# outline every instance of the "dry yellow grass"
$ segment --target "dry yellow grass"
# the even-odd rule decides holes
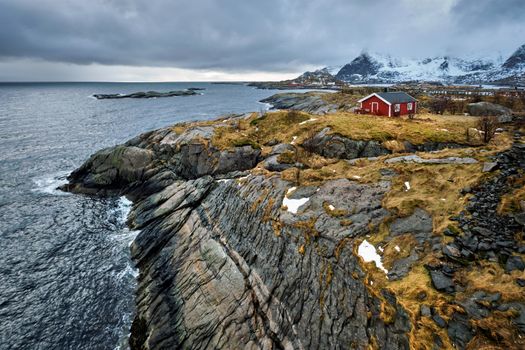
[[[222,149],[235,146],[235,141],[240,139],[262,145],[272,140],[289,143],[296,137],[295,143],[299,144],[324,128],[329,127],[331,131],[356,140],[372,140],[385,142],[385,147],[401,152],[404,148],[402,141],[408,141],[414,144],[421,144],[427,142],[451,142],[463,144],[469,144],[466,138],[466,130],[475,125],[475,120],[469,117],[457,116],[436,116],[428,114],[420,115],[415,120],[366,115],[360,115],[344,112],[321,116],[295,111],[277,111],[267,113],[261,117],[256,117],[255,113],[250,119],[239,122],[237,126],[226,126],[217,129],[213,142],[215,146]],[[471,144],[476,145],[480,142],[473,140]]]

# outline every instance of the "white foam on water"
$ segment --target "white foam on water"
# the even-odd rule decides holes
[[[376,251],[375,247],[366,240],[365,240],[359,245],[358,250],[358,255],[366,262],[374,262],[377,268],[378,268],[387,274],[389,272],[384,267],[381,260],[381,256]]]
[[[38,192],[47,194],[52,195],[62,196],[66,195],[70,195],[70,193],[59,190],[56,188],[67,183],[67,175],[71,172],[67,171],[62,171],[57,173],[44,175],[39,177],[33,178],[33,182],[35,183],[36,187],[31,190],[34,192]]]

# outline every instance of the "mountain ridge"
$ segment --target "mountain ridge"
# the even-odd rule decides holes
[[[525,44],[519,48],[503,62],[497,59],[479,58],[463,58],[446,55],[415,59],[400,58],[382,54],[364,51],[350,62],[344,65],[338,70],[330,66],[311,72],[306,72],[292,81],[299,84],[315,81],[320,84],[326,81],[359,84],[382,83],[401,83],[414,81],[425,82],[439,82],[447,84],[508,84],[525,86]]]

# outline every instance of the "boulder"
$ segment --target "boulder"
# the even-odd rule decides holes
[[[122,188],[127,186],[137,181],[143,180],[147,169],[154,160],[154,154],[152,151],[132,146],[116,146],[101,150],[92,155],[80,168],[72,172],[68,177],[69,183],[60,188],[64,190],[81,193],[93,193]]]
[[[330,128],[324,128],[324,129],[312,137],[303,142],[302,146],[308,150],[328,158],[349,159],[368,157],[375,157],[392,153],[380,144],[380,142],[374,141],[367,141],[353,140],[338,134],[330,134]]]
[[[497,116],[499,121],[503,123],[512,121],[512,110],[504,106],[488,102],[478,102],[476,103],[471,103],[467,105],[467,109],[468,113],[472,116]]]

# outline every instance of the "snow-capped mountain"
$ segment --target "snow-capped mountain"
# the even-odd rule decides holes
[[[363,53],[350,63],[346,65],[337,73],[336,78],[346,82],[355,83],[394,83],[410,81],[435,81],[451,83],[467,75],[477,75],[494,70],[498,66],[496,62],[484,59],[479,59],[469,60],[447,56],[427,58],[419,60],[411,59],[401,59],[378,54]]]
[[[308,85],[328,85],[335,84],[338,80],[333,76],[336,74],[333,74],[334,70],[328,67],[321,69],[312,72],[308,71],[304,73],[300,76],[292,80],[295,84]]]
[[[525,85],[525,45],[523,45],[510,56],[506,61],[474,58],[462,58],[447,56],[443,56],[420,59],[411,59],[395,58],[391,56],[371,53],[363,53],[347,64],[341,67],[331,66],[312,72],[307,72],[291,81],[298,84],[310,84],[323,85],[340,81],[357,84],[382,83],[397,83],[414,81],[439,82],[450,84],[502,84]]]

